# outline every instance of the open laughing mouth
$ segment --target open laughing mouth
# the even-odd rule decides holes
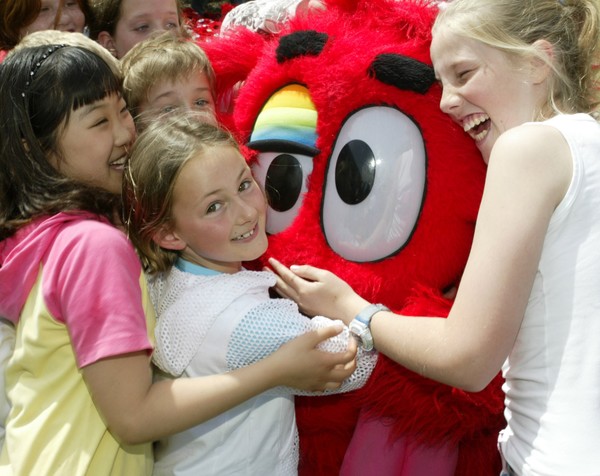
[[[463,130],[471,137],[477,142],[483,140],[488,133],[491,127],[489,115],[488,117],[485,113],[472,114],[468,119],[463,122]]]

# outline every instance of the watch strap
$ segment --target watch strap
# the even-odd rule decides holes
[[[364,350],[372,350],[374,346],[373,338],[370,329],[370,324],[374,314],[381,311],[390,311],[389,308],[382,304],[370,304],[358,313],[349,326],[350,332],[357,337],[360,342],[361,346]]]

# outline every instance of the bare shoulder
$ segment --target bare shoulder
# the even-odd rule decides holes
[[[541,158],[545,156],[551,159],[555,157],[560,160],[563,159],[570,159],[570,150],[567,142],[562,133],[555,127],[540,122],[538,123],[528,123],[513,128],[500,135],[493,149],[504,150],[510,150],[513,154],[522,155],[532,155],[531,159]]]
[[[511,129],[502,134],[495,143],[490,159],[490,169],[502,170],[511,175],[517,180],[523,180],[547,193],[546,198],[553,198],[556,204],[561,201],[571,182],[573,167],[570,147],[562,133],[554,127],[543,123],[528,123]]]

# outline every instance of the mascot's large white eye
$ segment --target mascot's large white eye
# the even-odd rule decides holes
[[[346,120],[338,135],[327,170],[322,211],[322,225],[329,246],[338,254],[348,260],[356,262],[367,262],[381,260],[397,252],[407,243],[416,225],[424,197],[426,174],[426,153],[420,130],[408,116],[391,107],[369,107],[356,112]]]
[[[259,154],[257,162],[251,167],[255,178],[265,191],[269,206],[267,211],[266,226],[267,233],[272,234],[278,233],[289,227],[298,214],[302,204],[304,195],[307,190],[307,179],[313,168],[313,158],[307,155],[272,152],[263,152]]]

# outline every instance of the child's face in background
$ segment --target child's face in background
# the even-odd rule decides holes
[[[247,164],[239,151],[230,146],[221,146],[211,148],[191,159],[183,166],[175,185],[172,210],[173,224],[172,233],[179,242],[179,248],[184,259],[208,268],[227,273],[233,273],[240,270],[242,261],[251,261],[262,255],[267,249],[267,239],[265,230],[266,202],[263,192],[255,181]]]
[[[85,17],[76,0],[65,0],[59,16],[57,17],[60,5],[60,0],[42,0],[40,12],[34,22],[21,29],[20,33],[22,37],[29,33],[37,31],[57,29],[56,30],[82,33],[85,25]]]
[[[121,193],[124,164],[127,156],[127,150],[132,144],[135,138],[135,131],[132,117],[128,111],[124,100],[115,93],[100,100],[71,112],[70,118],[59,135],[58,144],[63,156],[51,158],[51,162],[54,167],[66,176],[78,181],[105,189],[115,194]]]
[[[160,31],[177,30],[180,26],[177,5],[175,0],[122,0],[121,7],[121,15],[114,32],[114,36],[102,39],[101,43],[110,50],[114,50],[116,57],[121,58],[135,45],[155,32]]]
[[[155,117],[161,115],[183,110],[199,112],[206,112],[213,116],[215,112],[215,104],[209,80],[204,72],[196,70],[187,76],[173,81],[169,80],[161,81],[156,82],[152,88],[148,91],[147,100],[140,104],[139,109],[140,114]]]

